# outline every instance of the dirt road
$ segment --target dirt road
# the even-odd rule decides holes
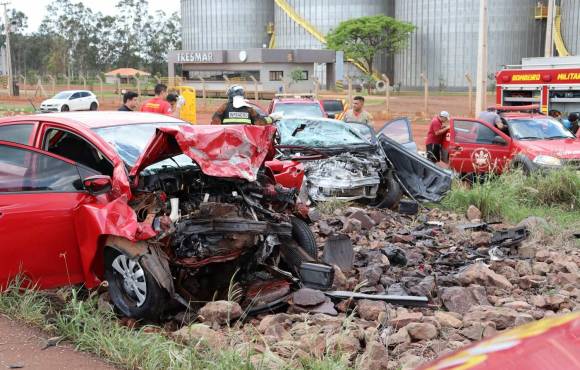
[[[112,370],[116,368],[88,354],[75,351],[70,345],[59,344],[42,350],[45,347],[48,336],[38,330],[29,327],[11,320],[3,316],[0,316],[0,368],[44,369],[43,370],[51,369],[100,370]]]

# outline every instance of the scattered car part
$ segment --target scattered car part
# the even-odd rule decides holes
[[[528,238],[529,234],[529,230],[524,226],[502,230],[498,230],[493,232],[492,238],[490,244],[495,246],[508,247],[519,244],[523,241]]]
[[[300,269],[300,273],[301,283],[306,287],[313,289],[323,290],[327,290],[331,288],[333,284],[334,280],[334,270],[332,266],[322,264],[310,263],[306,262],[301,264]]]
[[[359,299],[380,300],[389,303],[405,306],[411,306],[426,307],[429,301],[427,297],[423,296],[406,296],[390,295],[368,294],[346,291],[328,291],[324,293],[331,298],[342,299]]]
[[[385,255],[388,259],[390,264],[394,266],[401,266],[403,267],[407,265],[407,257],[404,251],[400,248],[392,246],[388,246],[381,249],[381,253]]]
[[[352,242],[348,236],[343,234],[330,236],[326,241],[323,252],[323,261],[328,264],[337,266],[344,272],[348,272],[352,270],[354,259],[354,252]]]
[[[416,215],[419,211],[419,204],[416,202],[412,200],[403,199],[399,201],[398,207],[398,211],[400,214],[409,215]]]

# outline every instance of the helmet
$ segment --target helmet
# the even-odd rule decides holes
[[[234,85],[230,87],[227,92],[228,99],[229,101],[233,101],[233,99],[235,96],[239,96],[244,97],[245,94],[244,89],[242,86],[238,85]]]

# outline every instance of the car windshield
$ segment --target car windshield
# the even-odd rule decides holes
[[[519,140],[546,140],[555,139],[574,138],[574,135],[563,126],[559,121],[548,118],[528,118],[524,119],[513,119],[508,121],[512,137]]]
[[[341,101],[339,100],[325,100],[324,102],[323,100],[323,105],[324,109],[328,112],[342,112],[343,110],[343,105]]]
[[[319,104],[314,103],[310,104],[294,103],[279,103],[274,106],[274,112],[278,112],[283,113],[284,116],[316,117],[325,117],[321,109]]]
[[[145,124],[125,125],[97,128],[92,130],[113,146],[117,152],[126,164],[132,167],[143,152],[146,146],[154,135],[155,131],[158,127],[162,127],[184,125],[180,123],[147,123]]]
[[[62,92],[60,93],[55,95],[52,99],[67,99],[74,93],[70,92]]]
[[[328,148],[340,146],[355,146],[362,145],[367,146],[372,144],[369,138],[360,132],[367,128],[365,125],[356,125],[346,124],[340,121],[303,119],[284,119],[277,123],[282,145],[290,145],[303,146],[317,148]],[[355,126],[362,126],[360,128]]]

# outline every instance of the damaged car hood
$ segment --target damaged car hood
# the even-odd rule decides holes
[[[201,125],[199,126],[187,126],[165,127],[158,128],[155,134],[131,170],[130,175],[134,177],[148,166],[163,160],[183,153],[197,163],[204,174],[215,177],[236,178],[255,182],[258,171],[268,156],[272,148],[272,140],[277,128],[270,126],[241,126],[236,125],[218,126]]]

